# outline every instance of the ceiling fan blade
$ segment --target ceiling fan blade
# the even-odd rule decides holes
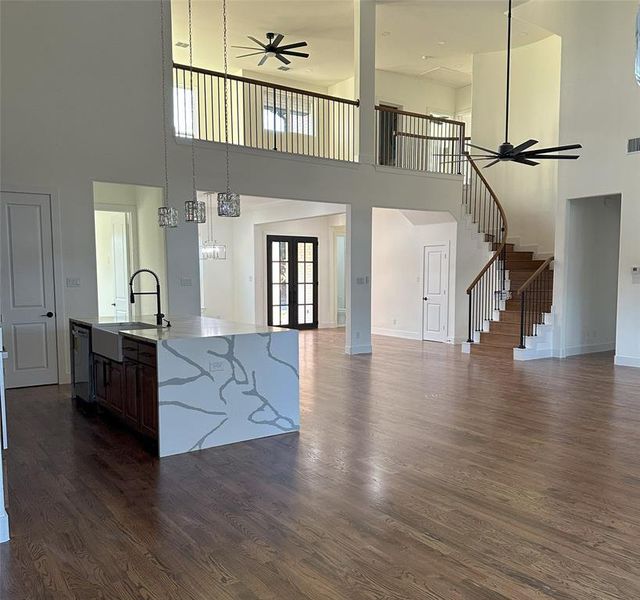
[[[493,150],[488,149],[474,144],[468,143],[467,146],[477,149],[482,150],[491,154],[491,155],[498,156],[499,154]]]
[[[501,161],[498,158],[490,163],[484,166],[485,169],[490,167],[496,164]]]
[[[518,157],[513,159],[513,163],[514,162],[531,166],[535,166],[539,164],[539,163],[524,157]]]
[[[296,48],[308,46],[306,41],[302,41],[302,42],[295,43],[282,46],[277,49],[280,50],[290,50]]]
[[[574,160],[579,158],[579,155],[548,155],[544,154],[542,155],[538,155],[528,156],[525,158],[531,158],[536,160],[547,159],[552,159],[556,160],[561,159],[567,159]]]
[[[536,144],[539,143],[538,141],[533,139],[529,139],[529,140],[513,148],[513,150],[509,154],[516,155]]]
[[[249,39],[256,43],[264,49],[266,49],[267,46],[254,37],[252,36],[247,36],[248,38]]]
[[[272,40],[271,44],[273,48],[277,48],[279,44],[280,44],[284,37],[284,35],[282,34],[277,34],[273,41]]]
[[[288,65],[292,62],[291,61],[285,58],[278,53],[275,56],[275,57],[286,65]]]
[[[579,144],[573,144],[569,145],[553,147],[543,148],[529,151],[525,154],[530,155],[544,153],[576,149],[581,149],[583,145]]]
[[[258,66],[262,66],[267,60],[269,57],[269,55],[268,54],[264,54],[263,58],[259,61]]]
[[[289,51],[282,51],[278,50],[277,53],[279,55],[295,56],[304,58],[308,58],[310,54],[306,53]]]
[[[237,45],[233,45],[232,48],[245,49],[257,50],[260,49],[255,47],[241,46]]]
[[[255,52],[242,55],[236,56],[236,58],[242,58],[256,55],[263,54],[264,54],[264,51],[260,50],[262,51],[257,51]]]

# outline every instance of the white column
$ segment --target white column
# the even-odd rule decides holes
[[[375,159],[375,45],[376,23],[376,0],[354,0],[354,40],[355,92],[360,101],[358,125],[358,161],[362,163],[373,164]]]
[[[5,504],[6,490],[4,480],[4,470],[2,440],[0,440],[0,543],[5,542],[9,540],[9,519],[6,511]],[[4,405],[5,398],[3,366],[2,339],[2,327],[0,327],[0,404]]]
[[[372,352],[371,339],[371,286],[372,234],[372,208],[368,206],[360,206],[348,205],[346,213],[346,251],[347,255],[346,268],[346,303],[347,309],[346,340],[345,353],[350,354],[366,354]]]

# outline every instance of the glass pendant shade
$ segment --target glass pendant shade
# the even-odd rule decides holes
[[[178,226],[178,211],[175,207],[167,206],[162,206],[158,208],[158,223],[160,227],[165,228],[174,228]]]
[[[202,259],[207,260],[226,260],[226,245],[215,242],[209,241],[205,241],[202,245],[201,249],[201,253]]]
[[[217,200],[217,206],[218,216],[223,217],[240,217],[240,196],[238,193],[230,192],[225,193],[218,193]]]
[[[194,200],[185,201],[185,222],[206,223],[206,207],[205,202]]]

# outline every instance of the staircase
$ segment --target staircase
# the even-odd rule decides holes
[[[485,355],[522,360],[550,355],[551,347],[551,308],[553,293],[553,273],[551,266],[554,258],[536,259],[533,252],[520,250],[512,243],[507,243],[508,227],[505,213],[497,197],[473,160],[467,155],[468,166],[463,196],[463,205],[480,232],[490,244],[494,254],[468,288],[469,306],[469,335],[467,343],[463,344],[463,351],[476,355]]]
[[[521,334],[524,333],[524,343],[525,347],[535,347],[540,340],[527,340],[542,334],[542,327],[550,323],[551,306],[553,294],[553,273],[547,260],[535,259],[533,252],[517,250],[513,244],[505,244],[505,267],[506,271],[505,288],[502,292],[502,299],[491,320],[485,323],[477,342],[470,345],[471,353],[513,358],[515,347],[521,349]],[[525,313],[524,332],[522,328],[523,307],[521,294],[517,293],[528,281],[532,286],[534,281],[541,284],[531,303],[525,301]],[[529,313],[531,317],[528,323],[526,317]],[[520,353],[522,359],[527,357],[524,353]],[[497,251],[497,244],[492,247]]]

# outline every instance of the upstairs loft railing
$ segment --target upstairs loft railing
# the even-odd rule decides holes
[[[524,349],[526,345],[526,336],[537,336],[537,326],[544,323],[544,314],[550,312],[553,299],[553,271],[549,268],[554,260],[554,256],[547,258],[518,290],[517,294],[520,301],[520,339],[519,348]]]
[[[465,123],[401,110],[386,106],[380,105],[375,107],[376,111],[376,163],[380,165],[412,170],[451,174],[463,174],[464,163],[463,156],[465,145]]]
[[[227,79],[228,121],[228,140],[230,144],[265,150],[277,151],[321,158],[348,161],[356,161],[356,129],[359,101],[336,97],[228,74]],[[174,114],[175,136],[213,142],[225,142],[225,78],[223,73],[177,64],[173,64]]]
[[[467,213],[478,226],[478,231],[484,235],[484,239],[492,245],[493,255],[471,283],[467,290],[469,315],[468,342],[474,342],[474,333],[485,331],[485,322],[493,320],[494,311],[499,310],[501,301],[505,299],[506,263],[506,242],[508,234],[508,226],[506,216],[502,206],[496,195],[476,164],[466,152],[464,157],[469,166],[466,183],[463,187],[463,204]]]

